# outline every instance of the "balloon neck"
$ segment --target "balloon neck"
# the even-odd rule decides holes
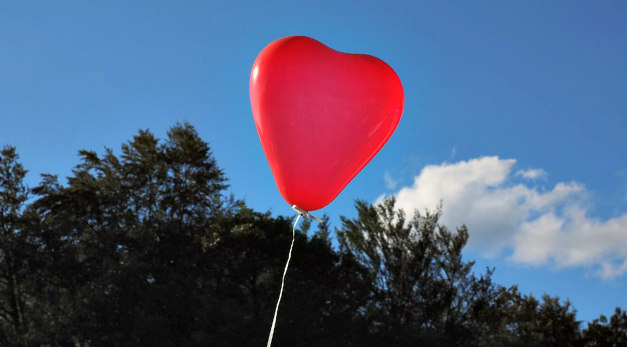
[[[308,212],[301,208],[296,205],[292,205],[292,208],[300,215],[306,218],[312,219],[313,220],[319,223],[322,223],[323,221],[322,219],[315,217]]]

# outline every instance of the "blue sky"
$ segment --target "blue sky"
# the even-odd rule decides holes
[[[285,35],[308,35],[340,51],[376,55],[394,68],[405,86],[405,112],[396,132],[380,153],[324,211],[337,227],[340,215],[354,216],[353,201],[358,198],[373,202],[385,194],[396,195],[404,208],[429,208],[434,201],[444,200],[444,220],[452,227],[466,222],[472,235],[465,255],[477,260],[477,270],[496,266],[495,281],[505,285],[517,283],[523,292],[546,293],[570,299],[585,322],[627,304],[627,13],[624,1],[492,1],[470,2],[426,1],[361,1],[157,2],[106,1],[72,2],[0,2],[0,144],[15,145],[29,173],[28,184],[37,185],[41,172],[69,176],[79,149],[103,150],[105,146],[117,149],[140,129],[148,128],[161,137],[176,122],[189,121],[210,144],[217,160],[230,179],[230,191],[256,209],[285,215],[293,213],[276,189],[255,130],[249,103],[248,84],[252,62],[264,46]]]

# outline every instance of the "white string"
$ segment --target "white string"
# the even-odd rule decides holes
[[[295,229],[298,222],[301,216],[300,213],[295,221],[293,228],[291,245],[289,250],[288,257],[283,273],[280,291],[276,306],[269,336],[267,344],[267,347],[271,347],[272,340],[273,336],[279,307],[283,292],[285,277],[287,272],[291,257],[293,247],[295,238]]]

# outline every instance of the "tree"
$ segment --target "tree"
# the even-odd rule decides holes
[[[28,222],[27,217],[23,214],[24,204],[28,198],[28,190],[23,181],[27,172],[18,161],[19,158],[14,147],[4,146],[0,152],[0,285],[1,289],[0,294],[0,343],[6,346],[27,344],[25,336],[29,328],[27,291],[28,265],[29,258],[33,251],[28,239],[28,233],[24,230]]]
[[[4,147],[0,153],[0,346],[109,346],[159,346],[260,345],[266,341],[292,234],[293,218],[254,211],[243,202],[225,194],[226,177],[213,158],[209,148],[190,124],[177,124],[160,140],[146,129],[121,146],[120,155],[108,148],[101,154],[86,150],[79,151],[81,160],[63,186],[54,175],[43,175],[41,183],[30,191],[23,182],[26,173],[13,147]],[[394,198],[374,205],[357,200],[357,218],[344,218],[336,236],[340,247],[334,247],[328,216],[315,226],[306,220],[296,229],[294,250],[276,328],[274,346],[310,345],[557,346],[623,346],[627,338],[627,314],[619,308],[609,320],[602,316],[582,332],[570,302],[546,295],[539,299],[519,292],[516,286],[505,288],[492,282],[492,268],[479,275],[472,271],[473,263],[461,257],[470,233],[464,225],[452,231],[440,223],[440,210],[414,213],[410,218],[396,208]]]
[[[490,271],[479,278],[471,273],[473,262],[462,261],[461,252],[468,238],[468,232],[463,225],[454,233],[439,223],[440,211],[422,213],[416,212],[411,220],[406,219],[404,211],[395,208],[395,200],[390,198],[377,205],[371,205],[359,200],[356,204],[358,219],[342,219],[343,226],[338,234],[342,250],[352,255],[367,268],[375,287],[372,300],[366,311],[370,321],[371,332],[391,344],[413,344],[417,343],[442,344],[464,344],[472,341],[471,318],[491,289]]]
[[[231,216],[223,220],[224,231],[213,248],[220,265],[213,277],[216,281],[214,300],[207,313],[213,327],[208,332],[207,341],[215,345],[261,345],[266,341],[281,281],[281,277],[292,235],[292,218],[278,217],[274,218],[268,213],[255,212],[240,203]],[[297,229],[293,256],[286,280],[286,284],[273,342],[275,346],[346,344],[364,337],[359,309],[365,302],[370,290],[365,271],[359,264],[336,253],[328,240],[319,236],[325,232],[319,229],[311,236],[307,236],[308,225]]]
[[[487,306],[482,313],[484,317],[477,319],[485,323],[477,341],[478,346],[578,346],[580,342],[579,323],[575,318],[575,313],[568,301],[561,303],[558,297],[552,297],[544,294],[541,301],[531,295],[524,295],[520,293],[516,285],[508,288],[498,287]]]
[[[583,342],[586,347],[609,346],[615,347],[627,345],[627,312],[618,307],[617,306],[614,313],[609,320],[603,315],[591,322],[583,332]]]
[[[46,278],[38,295],[38,313],[43,317],[59,314],[49,320],[39,320],[41,340],[51,345],[199,345],[260,344],[266,339],[287,250],[291,237],[291,219],[251,211],[243,202],[223,196],[225,178],[210,154],[209,149],[190,125],[178,125],[169,132],[167,140],[162,143],[147,131],[142,131],[123,147],[119,157],[109,148],[102,157],[92,151],[80,150],[81,163],[74,169],[67,186],[60,185],[54,176],[46,175],[41,185],[33,189],[39,198],[28,208],[42,218],[36,228],[41,236],[41,257],[45,266],[39,278]],[[306,235],[309,225],[305,223],[297,233],[295,248],[299,255],[292,264],[277,332],[276,345],[298,343],[309,340],[336,341],[344,337],[349,323],[359,318],[357,309],[369,291],[362,267],[350,259],[336,255],[328,238],[328,224],[324,224],[311,238]]]
[[[32,207],[43,217],[42,224],[47,230],[43,242],[44,256],[50,259],[63,258],[64,269],[48,268],[49,277],[55,279],[57,296],[49,304],[61,303],[71,311],[65,314],[67,326],[63,330],[71,332],[72,338],[82,344],[110,345],[159,344],[178,344],[182,341],[191,341],[196,327],[194,312],[198,311],[200,297],[190,294],[199,290],[203,281],[195,281],[199,273],[207,272],[211,264],[206,259],[206,247],[215,236],[216,222],[223,202],[224,176],[211,156],[208,146],[188,123],[172,127],[165,142],[161,144],[149,131],[142,131],[130,142],[122,146],[122,154],[119,158],[108,148],[103,158],[91,151],[80,151],[82,162],[74,169],[66,187],[59,185],[54,176],[46,176],[41,185],[33,191],[40,196]]]

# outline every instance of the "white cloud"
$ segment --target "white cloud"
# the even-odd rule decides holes
[[[398,183],[398,181],[393,179],[391,175],[386,171],[384,174],[384,178],[385,184],[388,189],[395,189]]]
[[[450,153],[450,159],[452,159],[456,156],[457,152],[457,146],[455,145],[451,148]]]
[[[541,178],[545,178],[547,175],[546,171],[545,171],[541,169],[528,169],[526,170],[518,170],[516,174],[516,175],[524,178],[527,179],[533,180]]]
[[[625,259],[622,264],[618,265],[610,262],[605,261],[601,262],[601,268],[597,271],[597,275],[599,275],[602,279],[607,280],[612,279],[621,275],[627,272],[627,259]]]
[[[505,250],[511,250],[510,260],[516,262],[533,266],[552,266],[557,267],[592,266],[599,276],[606,279],[627,273],[627,214],[604,220],[588,216],[587,192],[584,186],[576,182],[559,182],[549,191],[519,183],[512,183],[514,159],[503,159],[493,156],[437,165],[427,165],[415,179],[412,186],[402,188],[395,194],[398,206],[406,211],[433,209],[442,201],[443,205],[442,222],[450,227],[466,224],[470,232],[469,248],[481,251],[487,256],[493,256]],[[540,169],[517,171],[515,175],[531,178],[541,177],[547,173]]]

